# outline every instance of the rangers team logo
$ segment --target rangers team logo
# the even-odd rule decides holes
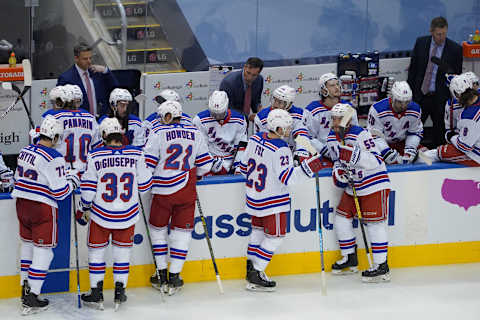
[[[161,88],[161,84],[160,81],[157,81],[153,86],[154,89],[160,89]]]
[[[185,87],[192,88],[193,86],[193,80],[189,80],[185,85]]]
[[[265,78],[265,82],[267,83],[271,83],[273,78],[271,77],[273,76],[269,75]]]

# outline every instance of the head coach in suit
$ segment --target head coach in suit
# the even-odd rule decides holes
[[[84,43],[80,43],[74,47],[74,58],[75,64],[69,69],[60,75],[57,81],[57,86],[68,84],[78,85],[81,89],[84,96],[81,108],[88,110],[92,114],[98,117],[109,112],[109,104],[108,100],[111,91],[118,86],[117,81],[111,71],[106,67],[98,65],[92,65],[92,48],[88,45]]]
[[[255,114],[259,111],[264,82],[263,78],[260,74],[263,68],[263,62],[260,58],[254,57],[250,57],[246,62],[242,70],[230,73],[221,81],[219,90],[227,93],[229,100],[229,107],[238,111],[248,117],[249,121],[253,121]]]
[[[432,132],[425,132],[425,140],[430,141],[434,144],[429,147],[435,147],[444,143],[445,126],[444,121],[444,116],[445,104],[450,95],[449,90],[446,84],[446,73],[460,74],[462,70],[463,57],[462,52],[462,47],[455,42],[447,38],[448,24],[447,20],[443,17],[436,17],[431,22],[430,31],[430,35],[417,38],[411,57],[411,60],[408,72],[408,82],[412,89],[413,95],[413,100],[421,106],[423,123],[430,114],[433,124],[433,128]]]

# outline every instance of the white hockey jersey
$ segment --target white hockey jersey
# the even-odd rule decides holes
[[[74,168],[80,172],[85,170],[87,159],[87,153],[96,145],[102,141],[98,131],[98,125],[95,117],[85,110],[81,109],[75,110],[52,109],[45,112],[42,116],[44,119],[47,115],[51,115],[63,123],[64,132],[62,140],[57,143],[54,148],[64,156],[67,168],[70,168],[72,163]]]
[[[456,98],[451,98],[447,100],[445,107],[445,112],[444,117],[445,127],[447,132],[452,131],[458,133],[458,128],[457,124],[461,117],[462,112],[464,109],[462,105],[460,105]]]
[[[225,119],[221,121],[217,121],[210,115],[210,111],[208,109],[199,113],[194,117],[193,122],[203,135],[207,143],[210,154],[214,157],[221,157],[224,159],[223,166],[228,173],[233,164],[234,167],[238,166],[239,160],[246,148],[244,147],[239,148],[239,142],[247,142],[247,128],[244,116],[240,113],[234,110],[229,110]]]
[[[293,156],[288,144],[284,140],[278,139],[269,139],[266,132],[260,132],[250,137],[240,165],[241,172],[246,178],[246,204],[245,208],[247,213],[254,216],[261,217],[278,213],[290,211],[290,197],[288,186],[309,180],[309,176],[304,172],[301,166],[293,167]]]
[[[96,223],[106,228],[115,229],[122,229],[127,228],[136,223],[139,218],[138,192],[144,192],[149,190],[152,185],[152,176],[150,171],[146,167],[144,155],[140,148],[132,146],[125,146],[117,147],[105,146],[89,152],[87,168],[82,177],[81,186],[81,199],[83,206],[90,207],[91,215],[91,219]]]
[[[11,197],[18,198],[23,198],[47,204],[53,207],[58,208],[57,202],[66,198],[73,190],[65,175],[66,164],[62,155],[54,149],[39,145],[30,145],[25,147],[21,150],[17,159],[18,163],[15,175],[15,186]]]
[[[154,112],[148,116],[143,122],[143,124],[145,128],[145,136],[147,139],[150,133],[153,128],[154,127],[158,125],[162,125],[158,116],[157,112]],[[193,125],[192,119],[188,114],[184,113],[182,113],[180,124],[190,125]]]
[[[328,150],[326,146],[327,138],[330,132],[331,118],[330,108],[323,104],[322,101],[317,100],[312,102],[305,108],[304,113],[305,121],[308,132],[311,137],[311,143],[317,150],[320,154],[328,156]],[[358,125],[358,119],[356,110],[352,107],[355,111],[351,121],[352,125]],[[339,103],[350,104],[348,101],[342,100]]]
[[[128,119],[128,130],[124,134],[124,145],[130,145],[139,147],[143,147],[145,144],[145,128],[141,120],[137,117],[135,115],[129,114]],[[94,148],[102,147],[104,146],[103,142],[102,142],[94,146]],[[99,125],[107,116],[103,115],[99,120]]]
[[[345,133],[345,144],[349,146],[359,145],[361,151],[359,159],[356,165],[350,169],[355,188],[358,196],[368,195],[381,190],[390,189],[390,180],[383,159],[380,155],[376,146],[373,138],[368,131],[358,126],[351,126]],[[332,129],[327,139],[327,145],[330,153],[330,157],[335,163],[339,162],[339,147],[342,142]],[[353,194],[351,186],[347,185],[346,192],[351,195]]]
[[[196,127],[182,124],[171,124],[155,126],[150,134],[144,150],[148,168],[153,172],[153,178],[152,193],[164,195],[172,194],[185,187],[189,179],[191,174],[202,176],[211,170],[213,159],[210,154],[203,136]]]
[[[480,98],[476,104],[468,107],[463,110],[461,117],[458,123],[458,130],[459,134],[455,136],[451,139],[452,144],[460,151],[476,162],[480,164]]]
[[[390,98],[386,98],[372,105],[369,110],[367,130],[374,128],[384,134],[384,138],[376,136],[375,140],[378,149],[383,157],[386,152],[390,150],[389,144],[405,141],[405,147],[417,149],[420,142],[423,136],[423,125],[421,119],[421,110],[419,105],[414,102],[409,103],[406,110],[400,114],[395,113],[392,108]]]

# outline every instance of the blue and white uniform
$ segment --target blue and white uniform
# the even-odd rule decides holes
[[[135,115],[129,114],[128,117],[128,130],[124,134],[124,145],[128,144],[133,146],[142,147],[145,145],[145,128],[141,120]],[[100,118],[98,123],[100,124],[107,116],[105,115]],[[103,146],[103,142],[94,146],[95,147],[99,147]]]
[[[471,159],[480,164],[480,98],[477,103],[464,109],[458,122],[458,130],[459,134],[455,136],[451,139],[452,144],[460,151],[462,152]]]
[[[456,98],[449,98],[446,103],[445,108],[445,112],[444,117],[446,132],[453,132],[458,133],[458,122],[460,119],[462,112],[464,109],[462,105],[460,105],[460,104]]]
[[[153,127],[154,127],[161,124],[160,117],[159,119],[157,112],[154,112],[148,116],[143,122],[143,124],[145,128],[145,135],[147,139]],[[188,114],[184,113],[182,113],[180,124],[190,125],[193,125],[192,119]]]

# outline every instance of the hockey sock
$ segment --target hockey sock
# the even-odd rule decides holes
[[[256,257],[256,252],[265,237],[263,229],[258,227],[252,226],[252,230],[249,241],[247,251],[247,259],[252,260],[253,262],[255,255]]]
[[[191,230],[185,230],[176,228],[176,229],[171,230],[169,237],[170,249],[170,259],[171,263],[169,273],[180,273],[182,269],[187,256],[189,246],[191,239]]]
[[[104,280],[106,264],[105,263],[105,253],[107,247],[101,248],[88,248],[89,263],[89,267],[90,287],[92,288],[96,288],[98,282]]]
[[[129,272],[129,262],[131,247],[125,247],[113,246],[113,273],[114,283],[119,282],[123,283],[125,289],[127,284]]]
[[[155,259],[158,267],[161,270],[167,268],[167,257],[168,251],[167,236],[168,228],[167,226],[159,228],[155,227],[156,226],[149,225]]]
[[[33,254],[33,243],[25,241],[22,241],[21,244],[20,262],[21,266],[20,279],[20,284],[23,285],[23,281],[27,279],[30,266],[32,262]]]
[[[275,250],[279,247],[282,242],[284,237],[275,237],[265,236],[259,247],[256,249],[255,256],[253,260],[253,265],[256,270],[260,271],[264,271],[273,256]]]
[[[356,240],[355,235],[353,230],[352,219],[347,218],[336,213],[334,223],[338,241],[339,241],[339,248],[340,246],[342,256],[347,256],[347,255],[355,252]]]
[[[387,231],[387,224],[386,220],[381,222],[369,223],[367,225],[367,232],[371,243],[371,247],[373,255],[373,262],[378,265],[386,261],[387,259],[388,242]]]
[[[32,263],[30,266],[28,274],[28,282],[32,292],[37,295],[39,295],[41,291],[42,286],[45,279],[51,262],[53,258],[53,252],[51,248],[47,248],[34,246],[33,249],[33,256]]]

